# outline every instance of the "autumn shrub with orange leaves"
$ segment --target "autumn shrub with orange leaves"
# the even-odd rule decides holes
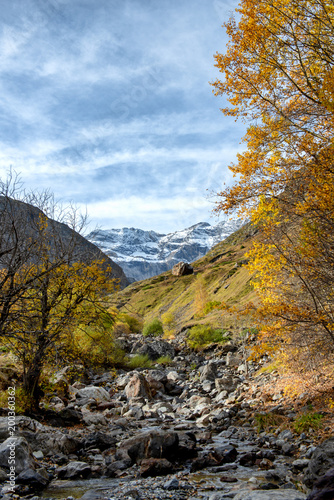
[[[216,65],[225,78],[213,82],[215,95],[225,95],[231,105],[222,110],[226,115],[248,121],[249,125],[244,141],[247,147],[230,168],[238,179],[236,183],[219,193],[216,211],[230,213],[237,210],[240,215],[247,216],[259,227],[260,235],[249,254],[249,268],[256,276],[254,283],[262,302],[256,311],[261,327],[260,341],[275,350],[284,352],[290,362],[295,361],[300,370],[313,368],[319,370],[334,362],[334,126],[334,4],[331,0],[241,0],[237,10],[238,18],[231,18],[225,25],[229,38],[226,53],[216,53]]]

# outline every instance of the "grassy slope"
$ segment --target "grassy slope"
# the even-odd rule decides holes
[[[194,270],[194,275],[179,277],[173,276],[170,271],[146,280],[133,283],[114,297],[113,302],[121,311],[139,314],[146,321],[156,318],[167,312],[174,315],[177,331],[190,324],[209,323],[215,327],[225,327],[230,325],[231,318],[223,314],[221,310],[215,309],[205,316],[195,317],[196,308],[195,303],[201,283],[205,283],[205,294],[204,303],[211,301],[224,302],[230,305],[235,304],[242,304],[257,298],[250,283],[250,276],[242,261],[246,260],[244,255],[249,248],[253,239],[254,230],[250,226],[246,225],[210,250],[204,257],[192,263]]]

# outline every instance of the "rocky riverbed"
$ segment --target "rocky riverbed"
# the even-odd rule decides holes
[[[245,364],[242,349],[231,342],[223,346],[214,346],[205,353],[197,354],[186,349],[181,337],[176,341],[146,340],[135,334],[122,340],[127,351],[146,353],[153,359],[167,354],[174,360],[171,366],[154,365],[153,369],[119,370],[92,375],[80,371],[82,367],[66,367],[55,375],[60,390],[51,399],[43,418],[21,416],[16,418],[15,436],[10,435],[7,417],[0,417],[0,498],[68,498],[126,500],[166,499],[217,500],[227,499],[244,500],[334,500],[334,452],[334,439],[328,431],[329,438],[320,444],[312,432],[295,433],[289,424],[294,421],[296,410],[303,411],[303,399],[293,403],[286,400],[280,392],[269,394],[262,389],[276,379],[277,373],[259,373],[259,364]],[[15,442],[15,481],[10,482],[9,458]],[[315,483],[327,473],[321,484]]]

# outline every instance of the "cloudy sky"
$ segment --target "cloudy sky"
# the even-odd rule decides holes
[[[222,98],[214,97],[210,83],[219,74],[214,65],[213,53],[225,51],[226,35],[221,26],[236,6],[236,0],[3,0],[1,4],[0,65],[0,177],[5,178],[9,167],[20,173],[26,187],[33,189],[49,188],[64,201],[71,200],[87,210],[93,225],[97,224],[105,229],[128,226],[155,230],[165,233],[181,229],[201,221],[216,223],[217,219],[211,215],[213,200],[208,194],[233,181],[226,165],[235,159],[244,130],[241,125],[223,116],[219,109],[224,105]]]

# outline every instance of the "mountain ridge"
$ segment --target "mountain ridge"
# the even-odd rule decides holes
[[[223,240],[242,226],[244,221],[240,219],[234,220],[225,220],[213,226],[206,222],[200,222],[182,230],[166,234],[156,232],[152,230],[148,231],[137,228],[105,229],[98,229],[87,235],[87,239],[96,245],[106,254],[121,266],[130,281],[138,281],[149,278],[170,270],[175,264],[181,261],[192,262],[202,257],[216,244]]]

